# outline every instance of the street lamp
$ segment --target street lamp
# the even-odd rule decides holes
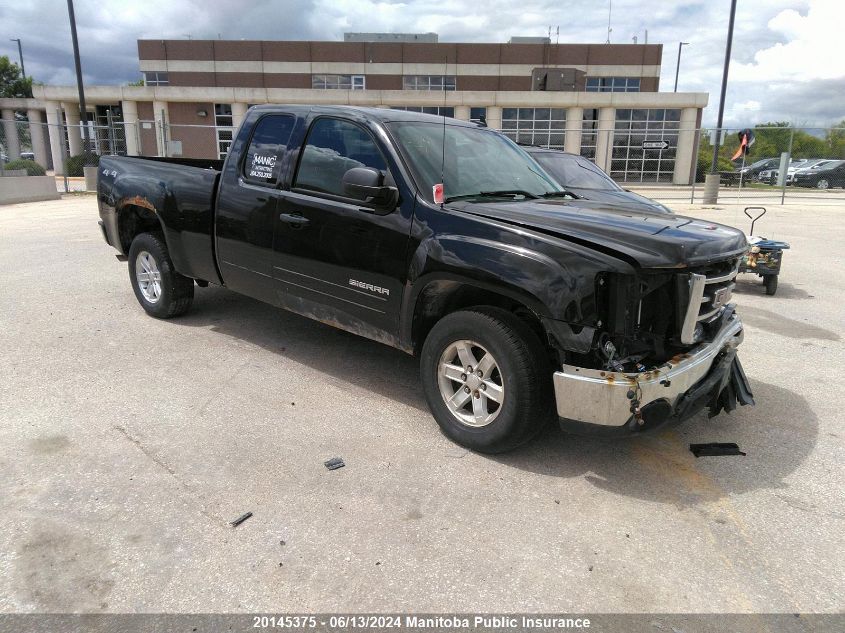
[[[679,42],[676,72],[674,87],[674,92],[677,92],[679,74],[680,64],[681,59],[682,47],[690,44],[687,42]]]
[[[20,62],[21,70],[22,75],[25,80],[26,78],[22,50],[21,38],[10,38],[10,41],[16,41],[18,46]]]
[[[84,93],[83,81],[76,25],[73,0],[67,0],[75,67],[79,97],[79,103],[82,126],[81,130],[82,134],[84,162],[82,163],[87,166],[89,159],[89,153],[88,130],[87,111]]]
[[[714,140],[714,146],[710,174],[717,174],[717,166],[720,143],[720,137],[722,130],[724,110],[731,53],[737,0],[731,0],[731,6],[730,10],[722,81],[718,113],[716,127],[716,136]]]

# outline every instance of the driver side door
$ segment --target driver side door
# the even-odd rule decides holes
[[[278,301],[283,307],[373,338],[383,338],[373,327],[397,336],[402,291],[406,276],[405,258],[411,223],[410,216],[397,208],[383,215],[361,200],[351,198],[344,192],[342,178],[349,169],[368,166],[383,173],[385,182],[393,182],[384,153],[369,130],[356,122],[331,116],[322,116],[313,120],[307,133],[289,191],[283,192],[279,200],[274,240],[274,276]]]

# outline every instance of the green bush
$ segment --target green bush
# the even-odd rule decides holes
[[[67,176],[74,177],[80,177],[84,176],[83,166],[98,166],[100,157],[95,154],[90,154],[88,165],[85,164],[85,158],[84,154],[69,157],[65,162],[65,171]]]
[[[4,170],[18,170],[25,169],[28,176],[42,176],[46,173],[43,167],[34,161],[30,160],[21,159],[17,160],[11,161],[4,165]]]

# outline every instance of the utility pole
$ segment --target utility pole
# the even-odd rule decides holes
[[[22,75],[25,80],[26,76],[24,65],[21,40],[20,38],[10,38],[10,41],[16,41],[18,46],[20,62],[21,70]]]
[[[726,47],[722,82],[716,129],[716,136],[714,142],[714,149],[710,173],[717,174],[717,167],[718,155],[720,147],[720,139],[724,110],[728,77],[734,27],[737,0],[731,0],[731,6]]]
[[[677,92],[680,65],[682,49],[682,46],[690,44],[687,42],[679,42],[677,63],[675,80],[674,87],[674,92]]]
[[[76,73],[79,98],[79,103],[81,119],[84,161],[83,162],[86,167],[89,160],[89,149],[87,118],[87,110],[85,100],[80,57],[73,4],[73,0],[67,0],[74,56],[75,69]]]

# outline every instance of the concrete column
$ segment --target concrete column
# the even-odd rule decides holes
[[[502,108],[497,106],[488,106],[487,108],[486,119],[488,127],[495,130],[501,130],[502,126]]]
[[[64,174],[64,146],[63,129],[61,117],[61,111],[57,102],[48,101],[45,104],[52,161],[55,175],[60,175]]]
[[[167,127],[169,121],[168,108],[167,102],[159,101],[153,101],[155,128],[157,147],[157,156],[167,156],[167,141],[169,137],[169,130]]]
[[[236,133],[242,123],[245,116],[247,112],[247,104],[243,103],[238,103],[236,102],[231,104],[232,112],[233,127]]]
[[[17,127],[15,120],[15,114],[14,110],[4,108],[0,113],[2,115],[4,131],[6,151],[9,161],[20,159],[20,142]]]
[[[455,118],[461,120],[465,121],[469,121],[470,117],[470,107],[463,105],[459,105],[454,107],[455,113]]]
[[[45,138],[43,120],[41,110],[37,109],[29,109],[27,112],[33,153],[36,162],[46,169],[48,165],[47,156],[45,152]]]
[[[599,110],[597,137],[595,164],[605,171],[610,172],[615,124],[615,108],[609,107],[604,107]]]
[[[565,151],[575,154],[580,154],[582,133],[583,111],[583,107],[571,107],[567,109],[566,120]]]
[[[126,150],[128,156],[136,156],[140,155],[139,146],[139,125],[137,103],[133,101],[121,101],[122,116],[124,125],[124,131],[126,142]]]
[[[63,102],[62,107],[64,111],[67,124],[68,148],[70,156],[76,156],[82,154],[83,150],[81,130],[80,125],[81,121],[78,104],[73,103]]]
[[[692,107],[681,110],[680,129],[678,139],[673,176],[673,184],[680,185],[687,185],[691,183],[692,170],[696,160],[695,151],[696,147],[696,124],[698,112],[697,108]]]

